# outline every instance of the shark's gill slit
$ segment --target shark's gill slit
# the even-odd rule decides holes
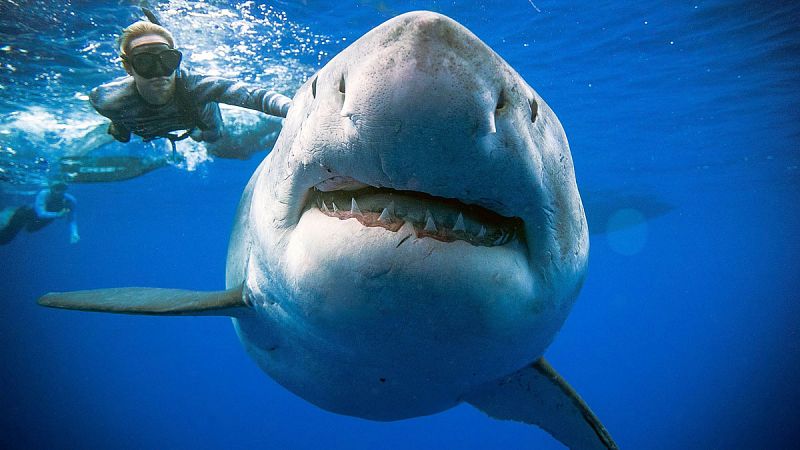
[[[496,111],[502,111],[506,104],[505,93],[505,92],[502,88],[498,95],[498,97],[496,107]]]
[[[345,84],[345,78],[343,74],[340,78],[339,82],[338,87],[339,92],[344,95],[346,93]]]
[[[316,93],[317,81],[318,77],[314,77],[314,78],[311,85],[312,94],[312,98],[316,99]]]
[[[531,123],[535,123],[537,118],[538,112],[538,104],[535,99],[531,99],[530,101],[531,115]]]
[[[506,217],[477,205],[467,204],[458,200],[433,196],[422,192],[402,191],[386,188],[367,187],[355,190],[321,190],[314,188],[309,191],[304,211],[315,208],[327,216],[342,220],[355,219],[367,227],[381,227],[393,232],[398,232],[407,223],[411,225],[417,238],[430,238],[444,242],[464,241],[475,246],[500,246],[515,240],[523,241],[523,221],[516,217]],[[336,205],[351,205],[342,209]]]

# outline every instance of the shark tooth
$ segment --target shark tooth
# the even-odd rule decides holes
[[[476,237],[480,239],[482,239],[486,237],[486,230],[484,226],[481,226],[481,228],[479,232]]]
[[[334,213],[338,212],[339,210],[335,203],[336,202],[332,202],[332,209]]]
[[[386,208],[384,208],[378,219],[378,221],[383,222],[389,222],[392,220],[392,216],[387,206]]]
[[[507,234],[504,230],[499,237],[494,241],[492,245],[501,245],[505,243],[506,242],[504,242],[507,236]]]
[[[321,210],[326,213],[330,212],[323,199],[322,203]]]
[[[362,215],[362,214],[354,198],[351,198],[351,208],[350,213],[354,215]]]
[[[426,223],[424,229],[424,231],[433,233],[437,231],[437,230],[434,219],[433,219],[432,215],[429,210],[426,210]]]
[[[454,225],[452,230],[454,231],[458,231],[465,232],[466,230],[464,221],[463,216],[460,212]]]

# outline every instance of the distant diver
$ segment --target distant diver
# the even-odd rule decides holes
[[[0,246],[9,243],[23,228],[30,232],[38,231],[58,218],[67,217],[70,228],[70,242],[74,244],[80,240],[76,217],[76,210],[77,200],[71,195],[66,193],[67,185],[61,181],[52,182],[49,187],[38,192],[32,207],[27,205],[7,208],[0,212]]]
[[[291,99],[281,94],[241,82],[218,77],[198,75],[180,67],[183,55],[175,46],[174,38],[168,30],[153,22],[139,21],[124,29],[119,41],[120,57],[128,75],[93,89],[89,96],[91,104],[100,114],[112,120],[107,132],[120,142],[129,142],[132,133],[142,137],[145,142],[164,137],[172,142],[174,152],[176,142],[188,137],[208,143],[207,148],[211,154],[226,158],[245,158],[249,156],[225,144],[226,131],[218,103],[223,103],[262,112],[276,117],[285,117],[291,105]],[[187,130],[181,134],[171,133],[179,130]]]

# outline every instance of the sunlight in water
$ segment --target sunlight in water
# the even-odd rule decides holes
[[[61,157],[76,155],[93,146],[99,148],[98,156],[118,155],[158,157],[171,155],[172,149],[168,142],[143,143],[137,136],[128,144],[105,141],[107,120],[95,112],[89,103],[88,92],[97,85],[125,75],[121,68],[115,40],[123,23],[106,27],[107,21],[97,21],[90,15],[88,21],[91,26],[84,42],[72,49],[64,48],[63,53],[77,52],[86,68],[59,68],[51,65],[27,66],[36,74],[23,83],[28,94],[40,93],[43,97],[19,97],[16,109],[0,117],[0,176],[11,185],[31,184],[31,179],[58,177],[58,161]],[[176,38],[177,45],[184,53],[187,68],[199,74],[237,79],[291,96],[297,89],[344,42],[317,33],[291,18],[278,7],[252,2],[237,2],[172,0],[153,5],[155,13]],[[241,112],[224,111],[224,121],[240,131],[254,136],[233,140],[234,148],[251,145],[250,154],[269,149],[274,141],[275,125],[262,121],[240,121]],[[187,140],[176,145],[177,161],[168,165],[192,172],[212,158],[218,149],[210,151],[203,145]],[[17,58],[0,65],[0,70],[14,71],[25,62],[28,51],[17,44],[0,48],[4,56]],[[144,18],[137,6],[132,16],[140,20]],[[20,87],[14,84],[0,88],[9,90]]]
[[[58,116],[54,112],[38,106],[34,106],[26,110],[9,113],[8,122],[0,124],[0,133],[8,135],[18,131],[25,132],[28,139],[43,142],[49,139],[56,138],[62,141],[69,141],[83,137],[92,129],[104,120],[96,114],[77,113],[66,117]]]
[[[209,156],[204,146],[195,142],[182,142],[177,144],[177,151],[181,156],[181,163],[176,167],[181,167],[188,171],[195,171],[202,163],[213,160]]]
[[[187,59],[197,71],[204,74],[235,78],[258,83],[266,83],[272,89],[282,92],[293,93],[329,54],[326,48],[340,43],[329,37],[315,33],[307,27],[293,21],[282,11],[273,6],[251,2],[244,2],[233,4],[174,0],[159,6],[159,14],[176,39],[178,47],[185,51]]]

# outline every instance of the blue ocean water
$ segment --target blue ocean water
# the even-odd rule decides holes
[[[290,95],[318,68],[366,31],[399,13],[423,8],[443,13],[465,25],[499,53],[546,99],[566,129],[592,234],[588,278],[572,313],[545,356],[586,400],[622,448],[790,448],[800,441],[797,407],[800,403],[800,269],[800,213],[800,6],[793,2],[707,1],[684,2],[428,1],[304,1],[265,2],[177,1],[152,3],[198,70],[262,83]],[[208,290],[222,289],[228,236],[240,193],[263,154],[248,160],[201,160],[161,169],[126,182],[71,185],[69,191],[77,197],[81,242],[69,245],[67,225],[59,222],[0,247],[2,307],[0,311],[0,445],[4,448],[327,448],[353,449],[460,448],[562,448],[544,432],[534,427],[490,419],[467,404],[433,416],[388,424],[330,414],[294,396],[264,375],[243,352],[228,319],[120,316],[49,310],[34,304],[44,292],[120,286],[159,286]],[[123,72],[114,54],[114,40],[121,28],[142,16],[136,2],[1,0],[0,19],[0,207],[29,202],[38,188],[57,175],[56,158],[102,119],[86,104],[87,91]],[[153,148],[133,142],[119,152],[152,152]]]

